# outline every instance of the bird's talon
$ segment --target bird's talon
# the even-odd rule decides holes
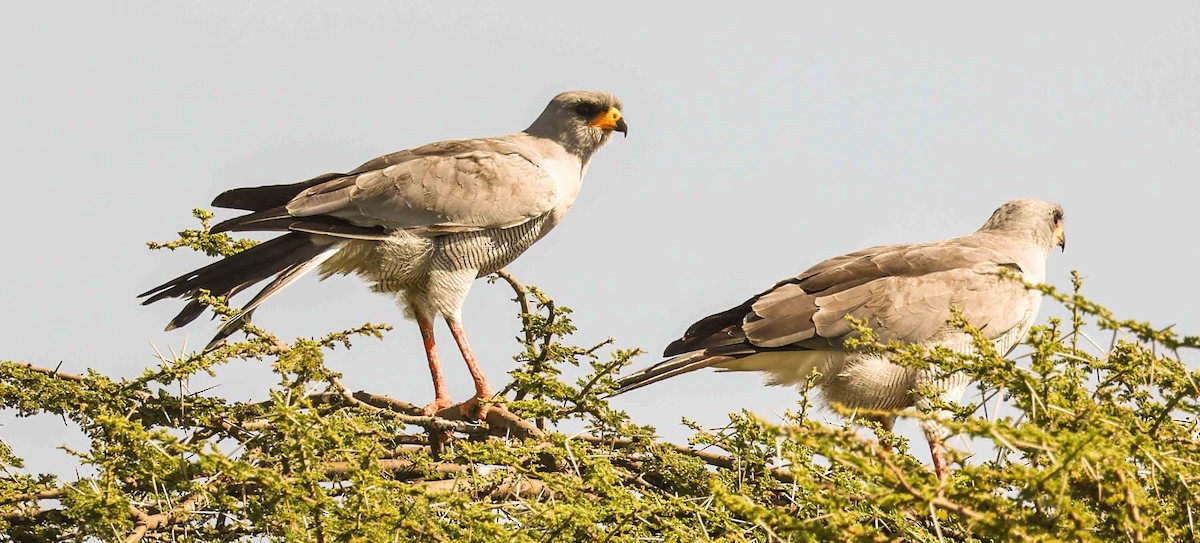
[[[425,416],[437,416],[438,413],[454,405],[454,402],[448,398],[440,398],[423,407],[422,411]]]
[[[460,411],[464,419],[482,421],[486,420],[488,412],[495,406],[478,397],[474,397],[460,405]]]

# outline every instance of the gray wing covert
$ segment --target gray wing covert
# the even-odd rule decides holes
[[[420,148],[374,159],[345,177],[313,187],[299,194],[286,205],[287,213],[294,217],[329,216],[344,220],[358,226],[380,226],[390,229],[422,228],[435,232],[469,231],[514,226],[551,211],[556,201],[556,186],[553,179],[540,167],[542,156],[500,140],[463,140],[456,142],[447,142],[434,149]]]
[[[920,343],[935,337],[952,317],[952,308],[959,310],[971,325],[980,328],[989,339],[996,339],[1016,327],[1023,326],[1029,313],[1029,298],[1022,283],[998,277],[1001,266],[982,263],[971,267],[942,270],[915,276],[890,276],[828,296],[818,297],[815,302],[818,308],[812,319],[816,336],[839,343],[855,333],[846,317],[864,321],[884,342],[893,340],[911,343]],[[811,347],[818,347],[817,342],[808,342]]]
[[[854,333],[847,316],[864,321],[885,341],[921,342],[934,336],[951,317],[951,306],[960,309],[971,323],[995,338],[1026,321],[1028,299],[1020,282],[998,278],[1000,268],[1014,266],[1000,253],[954,240],[930,244],[886,246],[872,248],[824,261],[792,279],[783,281],[734,310],[713,316],[723,316],[724,326],[708,326],[709,330],[696,330],[721,339],[684,338],[678,347],[727,345],[739,340],[758,348],[839,349],[842,342]]]

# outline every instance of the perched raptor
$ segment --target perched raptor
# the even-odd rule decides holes
[[[242,326],[263,302],[310,271],[317,270],[323,278],[333,274],[356,274],[368,282],[374,291],[395,296],[418,323],[434,384],[435,400],[424,409],[430,414],[453,405],[435,351],[433,320],[441,315],[446,321],[474,380],[477,400],[494,395],[470,348],[462,324],[461,307],[474,280],[506,266],[559,223],[575,201],[591,158],[615,131],[628,133],[620,102],[609,93],[579,91],[557,94],[527,130],[499,137],[438,142],[378,157],[347,173],[328,173],[300,183],[235,189],[217,196],[212,205],[252,212],[215,225],[213,232],[276,231],[285,233],[252,248],[166,282],[140,295],[146,305],[170,297],[190,300],[166,328],[170,330],[195,320],[205,309],[197,299],[202,289],[219,296],[230,296],[271,277],[275,278],[220,329],[208,347],[213,347]]]
[[[995,343],[999,353],[1008,353],[1024,339],[1039,310],[1041,295],[1017,281],[1000,277],[1005,269],[1032,283],[1044,282],[1047,257],[1054,246],[1065,248],[1062,207],[1032,198],[1006,202],[974,233],[938,242],[874,247],[826,260],[793,277],[782,281],[733,308],[701,319],[665,349],[664,356],[673,358],[619,380],[618,394],[708,366],[724,371],[754,371],[766,373],[769,384],[805,387],[811,374],[824,400],[853,409],[892,411],[912,406],[927,412],[930,404],[915,393],[921,383],[930,383],[946,401],[959,402],[970,382],[962,375],[945,376],[935,368],[921,370],[895,365],[884,356],[849,352],[842,343],[856,334],[847,317],[865,321],[883,342],[896,341],[950,348],[963,353],[973,349],[970,337],[948,323],[954,308]],[[944,442],[950,432],[931,418],[921,421],[939,475],[948,471]],[[888,430],[894,425],[895,415],[878,420]]]

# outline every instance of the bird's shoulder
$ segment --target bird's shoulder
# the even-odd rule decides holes
[[[798,284],[809,293],[845,289],[867,281],[889,277],[916,277],[953,270],[1010,268],[1021,271],[1016,262],[1004,253],[981,242],[976,236],[963,236],[934,242],[875,246],[825,260],[809,268],[796,276],[780,282],[777,286],[792,283]]]
[[[346,174],[352,176],[385,169],[419,159],[430,161],[446,160],[451,161],[467,158],[478,158],[491,155],[509,157],[516,160],[521,160],[540,165],[544,158],[541,153],[529,146],[519,144],[514,135],[496,137],[457,139],[436,142],[379,156],[368,161]]]

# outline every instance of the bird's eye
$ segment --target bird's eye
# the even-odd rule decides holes
[[[1063,218],[1063,212],[1060,210],[1055,210],[1052,214],[1052,218],[1055,223],[1060,222]]]
[[[577,105],[575,109],[576,113],[584,117],[590,118],[600,114],[601,108],[596,104],[584,102]]]

